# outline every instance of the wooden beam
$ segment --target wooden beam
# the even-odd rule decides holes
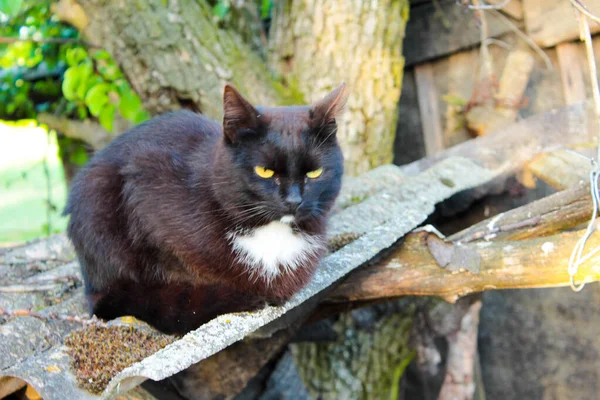
[[[580,50],[581,46],[575,43],[562,43],[556,47],[563,91],[565,99],[565,103],[569,105],[585,101],[586,95],[584,73],[583,63],[585,63],[584,55]]]
[[[523,5],[521,0],[510,0],[504,7],[500,9],[501,12],[513,18],[518,20],[522,20],[524,16]],[[495,5],[502,4],[505,0],[487,0],[487,3]]]
[[[2,399],[21,389],[27,385],[26,382],[20,379],[11,377],[0,377],[0,399]]]
[[[530,37],[539,45],[543,47],[551,47],[559,43],[579,38],[579,26],[577,17],[570,2],[566,0],[523,0],[523,5],[525,17],[526,30]],[[600,15],[600,0],[585,0],[584,3],[589,10],[597,15]],[[600,24],[591,23],[590,28],[593,34],[600,31]]]
[[[567,147],[595,145],[598,122],[590,102],[565,107],[547,112],[522,120],[498,130],[492,134],[476,138],[433,155],[401,167],[402,172],[408,175],[414,175],[434,165],[442,159],[456,156],[468,158],[489,169],[501,168],[507,173],[513,173],[521,169],[525,163],[534,158],[537,154],[559,146]]]
[[[494,97],[490,102],[473,107],[466,115],[466,118],[469,129],[479,135],[484,135],[513,123],[517,119],[519,107],[532,71],[534,64],[534,58],[529,52],[521,50],[515,50],[509,54],[500,80],[498,89]]]
[[[562,190],[570,187],[574,187],[589,180],[589,174],[591,167],[591,162],[572,152],[565,150],[559,150],[553,152],[543,153],[537,156],[530,162],[526,164],[526,169],[539,178],[558,190]]]
[[[327,303],[380,301],[384,299],[408,295],[428,295],[442,297],[451,302],[467,294],[492,289],[568,286],[569,282],[567,267],[570,254],[583,232],[561,232],[584,223],[590,218],[592,210],[589,186],[582,185],[550,196],[486,220],[452,236],[445,242],[433,234],[426,232],[413,233],[407,236],[403,244],[386,260],[354,272],[329,294]],[[600,254],[581,267],[578,279],[588,282],[600,280],[600,271],[592,266],[600,260]],[[591,249],[600,245],[600,234],[590,238],[587,248]]]
[[[569,276],[567,272],[568,261],[575,244],[582,235],[583,231],[563,233],[547,237],[512,242],[480,242],[459,246],[446,243],[433,234],[425,232],[413,233],[407,236],[403,245],[387,260],[375,266],[356,271],[333,291],[328,298],[328,302],[365,301],[387,299],[410,295],[427,296],[438,296],[451,303],[468,294],[495,289],[537,288],[569,286]],[[436,247],[444,248],[452,259],[456,258],[458,267],[462,263],[470,263],[477,267],[471,271],[464,269],[452,271],[439,265],[431,251]],[[600,271],[595,267],[600,261],[600,254],[597,254],[580,268],[576,281],[586,283],[600,280]],[[590,249],[600,245],[600,238],[598,234],[587,241]]]
[[[457,4],[456,0],[438,0],[411,8],[410,15],[406,28],[406,34],[404,42],[403,54],[405,58],[406,66],[412,66],[468,48],[480,43],[481,39],[479,23],[472,10]],[[512,30],[511,28],[498,18],[491,17],[489,21],[489,37],[497,37]]]
[[[438,102],[438,95],[434,81],[432,64],[426,63],[415,67],[415,75],[419,107],[419,111],[423,128],[423,133],[426,155],[430,156],[442,151],[445,147],[441,122],[441,117]]]
[[[479,321],[479,314],[482,304],[480,299],[471,304],[467,313],[461,318],[461,322],[457,331],[452,333],[447,336],[448,346],[448,350],[446,366],[446,372],[438,400],[455,400],[459,399],[468,400],[473,399],[475,365],[478,361],[477,352],[477,344]]]
[[[557,193],[523,206],[498,215],[474,225],[447,238],[447,240],[453,242],[467,243],[479,240],[491,239],[501,241],[529,239],[551,235],[561,231],[571,229],[589,220],[592,213],[592,203],[589,185],[583,185]]]

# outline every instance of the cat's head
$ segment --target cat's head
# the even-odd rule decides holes
[[[337,127],[336,119],[342,111],[346,102],[345,83],[311,106],[275,107],[254,107],[232,85],[225,86],[224,99],[223,139],[217,150],[212,187],[223,209],[239,226],[252,227],[278,220],[300,226],[322,221],[332,206],[340,190],[343,171],[343,156],[336,137]]]

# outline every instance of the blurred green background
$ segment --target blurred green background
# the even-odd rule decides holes
[[[51,0],[0,0],[0,248],[65,230],[67,218],[61,216],[67,195],[68,182],[96,149],[129,126],[149,118],[138,95],[134,92],[113,59],[105,50],[88,45],[75,27],[60,20],[56,15],[57,9],[67,3]],[[84,129],[88,134],[87,141],[79,136]],[[100,136],[104,141],[94,139]]]
[[[59,156],[56,133],[40,127],[33,121],[26,120],[13,123],[0,121],[0,189],[0,246],[18,243],[52,233],[64,231],[67,219],[60,215],[64,207],[67,189],[63,170]]]

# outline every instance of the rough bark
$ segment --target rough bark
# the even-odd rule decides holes
[[[295,1],[276,2],[269,42],[271,72],[261,57],[256,46],[265,38],[252,38],[255,24],[248,18],[235,18],[229,25],[232,29],[220,29],[206,1],[183,0],[166,2],[159,0],[122,1],[112,0],[82,0],[78,2],[62,0],[56,9],[60,16],[82,30],[86,40],[109,51],[116,60],[151,115],[183,107],[194,109],[216,119],[221,119],[222,88],[225,82],[232,82],[254,103],[267,105],[304,104],[316,99],[344,81],[348,83],[352,92],[347,113],[341,121],[338,135],[345,154],[347,173],[354,175],[379,165],[391,162],[404,63],[402,45],[409,8],[408,0],[388,0],[376,3],[350,2],[343,0],[317,2]]]
[[[313,100],[323,95],[343,81],[347,83],[352,94],[349,99],[347,112],[341,119],[338,133],[346,158],[346,171],[354,176],[373,167],[392,161],[397,114],[397,105],[400,95],[404,63],[402,47],[409,7],[408,0],[388,0],[376,2],[337,0],[331,1],[287,0],[276,3],[271,31],[269,62],[304,99]]]
[[[468,311],[461,320],[460,329],[448,335],[448,342],[449,348],[447,366],[447,371],[438,400],[472,400],[476,389],[474,374],[475,371],[474,364],[477,360],[477,337],[479,321],[479,312],[481,308],[481,301],[476,301],[470,306]]]
[[[333,329],[338,338],[333,342],[301,343],[292,345],[291,349],[298,369],[312,398],[328,399],[397,399],[400,379],[404,370],[412,359],[414,354],[409,342],[415,308],[410,302],[405,301],[401,303],[382,305],[385,309],[364,309],[341,315],[333,325]]]
[[[506,212],[471,226],[447,238],[448,241],[466,243],[481,239],[508,240],[521,240],[545,236],[573,228],[588,221],[592,213],[592,202],[589,185],[581,185],[546,197],[521,207]]]
[[[428,296],[438,296],[449,302],[454,302],[461,297],[478,292],[503,289],[557,287],[569,285],[569,276],[567,272],[568,261],[575,244],[583,236],[583,231],[577,232],[566,232],[548,237],[510,242],[480,242],[459,246],[445,244],[433,234],[422,232],[408,235],[402,247],[397,250],[391,258],[373,267],[363,269],[353,273],[351,278],[341,284],[330,294],[329,301],[335,302],[362,301],[380,301],[409,295]],[[594,266],[600,259],[597,255],[581,265],[575,281],[588,283],[600,280],[600,275]],[[600,239],[594,236],[588,242],[589,248],[594,248],[600,244]],[[450,264],[439,264],[447,254]]]
[[[90,20],[83,32],[87,40],[104,48],[116,59],[134,89],[143,100],[145,109],[154,114],[183,107],[196,109],[209,116],[218,119],[222,118],[222,88],[226,82],[234,83],[250,100],[260,104],[279,104],[283,97],[276,89],[262,61],[236,32],[219,29],[213,18],[210,6],[204,1],[182,0],[168,2],[168,6],[161,0],[124,1],[110,0],[83,0],[79,2]]]

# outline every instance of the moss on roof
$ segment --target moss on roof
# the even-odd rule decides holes
[[[66,337],[64,342],[69,348],[68,352],[72,360],[71,366],[80,386],[95,394],[102,393],[112,378],[125,368],[151,355],[176,340],[176,337],[162,334],[152,331],[145,331],[132,326],[113,326],[107,327],[95,325],[90,325],[84,329],[73,332]]]

